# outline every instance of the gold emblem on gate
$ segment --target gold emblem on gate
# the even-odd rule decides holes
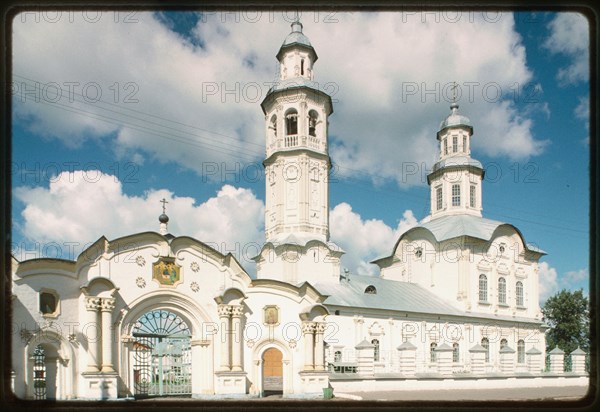
[[[174,263],[175,258],[171,258],[163,257],[153,264],[153,279],[157,281],[161,286],[176,286],[182,282],[181,275],[181,267]]]

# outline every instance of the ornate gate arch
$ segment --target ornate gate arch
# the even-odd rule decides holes
[[[138,397],[155,396],[182,396],[191,395],[192,391],[191,380],[192,373],[191,350],[191,331],[186,322],[178,315],[168,310],[162,309],[154,309],[143,314],[135,323],[132,330],[132,336],[134,340],[132,350],[132,366],[134,390],[134,395]]]

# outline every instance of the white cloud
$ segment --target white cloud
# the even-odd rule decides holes
[[[566,272],[562,280],[566,287],[573,286],[573,284],[582,282],[583,281],[587,281],[589,278],[589,272],[587,268],[586,268],[575,271]]]
[[[168,200],[167,213],[170,217],[169,232],[175,235],[188,235],[207,243],[223,253],[231,252],[239,258],[244,266],[254,270],[253,265],[248,265],[249,257],[245,254],[254,252],[256,248],[247,248],[252,244],[262,244],[263,237],[264,211],[263,203],[250,190],[225,185],[212,197],[200,205],[191,197],[179,197],[165,189],[147,191],[143,196],[129,196],[122,192],[122,183],[115,177],[101,172],[77,170],[71,173],[65,171],[51,181],[49,187],[19,187],[14,190],[15,197],[25,204],[22,213],[24,222],[21,229],[27,241],[42,244],[55,242],[62,246],[76,242],[80,246],[72,248],[79,254],[84,246],[104,235],[109,239],[145,231],[159,231],[160,198]],[[72,259],[77,256],[61,256]],[[63,253],[67,253],[69,248],[64,248]]]
[[[14,26],[14,71],[16,80],[15,119],[35,132],[74,147],[89,139],[108,139],[118,156],[134,155],[163,162],[171,162],[201,173],[203,161],[258,161],[264,156],[264,126],[259,102],[276,74],[277,64],[274,56],[290,28],[278,13],[265,13],[254,22],[247,16],[236,23],[233,16],[210,15],[193,30],[194,42],[187,41],[146,12],[135,14],[136,23],[115,23],[111,13],[95,23],[86,22],[76,12],[72,23],[66,17],[57,22],[35,21],[33,15],[17,16]],[[499,89],[503,96],[512,95],[513,84],[525,85],[533,78],[526,64],[526,55],[511,14],[502,14],[500,20],[491,22],[475,13],[450,22],[429,17],[399,13],[336,13],[332,23],[305,15],[305,31],[320,56],[315,68],[315,80],[334,95],[336,110],[330,121],[331,155],[347,175],[374,170],[379,178],[394,179],[401,185],[422,183],[420,177],[402,180],[400,164],[405,162],[426,163],[430,169],[437,150],[435,135],[440,121],[448,114],[449,83],[474,84],[471,97],[464,86],[460,110],[470,117],[475,127],[474,149],[490,155],[523,158],[541,153],[545,144],[532,136],[530,118],[521,117],[513,104],[494,97]],[[118,105],[60,101],[69,107],[58,108],[21,99],[19,84],[26,81],[23,77],[38,80],[41,84],[79,82],[76,92],[91,84],[99,85],[104,101]],[[408,86],[418,88],[414,95],[407,93]],[[88,86],[87,94],[92,96],[97,88]],[[123,102],[128,96],[138,103]],[[206,93],[216,87],[216,94]]]
[[[541,305],[544,301],[559,290],[558,277],[556,269],[552,267],[546,262],[541,262],[538,267],[539,271],[539,297]]]
[[[369,262],[377,257],[390,254],[396,241],[401,234],[418,223],[411,210],[405,211],[396,228],[389,227],[380,219],[364,219],[357,213],[353,211],[351,206],[345,202],[339,204],[332,209],[330,216],[331,237],[333,241],[340,245],[346,252],[342,259],[342,264],[358,275],[375,275],[378,271],[377,267]]]
[[[140,196],[129,196],[123,192],[122,183],[114,176],[93,170],[76,170],[72,172],[63,172],[50,181],[49,187],[18,187],[14,189],[15,199],[25,204],[21,214],[23,221],[20,231],[28,243],[40,243],[42,253],[44,246],[54,242],[63,248],[59,257],[55,248],[47,248],[48,256],[73,259],[88,245],[103,235],[110,239],[146,231],[159,231],[160,199],[165,198],[168,202],[167,213],[170,218],[168,226],[169,232],[176,236],[186,235],[197,239],[224,253],[232,252],[250,273],[255,273],[255,267],[251,257],[255,256],[263,245],[264,205],[251,190],[225,185],[212,197],[199,205],[192,197],[179,197],[167,189],[152,189]],[[394,229],[378,219],[364,219],[345,202],[333,207],[330,214],[331,238],[347,252],[342,263],[354,273],[365,275],[377,274],[377,267],[368,262],[379,256],[391,253],[391,249],[401,234],[418,223],[411,210],[406,210]],[[15,256],[18,260],[35,257],[27,253],[26,248],[33,250],[31,246],[16,245]]]
[[[549,24],[550,35],[545,41],[544,46],[553,53],[566,55],[572,61],[569,65],[558,70],[557,79],[562,85],[574,84],[583,81],[587,81],[589,77],[589,22],[581,13],[558,13],[556,16]]]

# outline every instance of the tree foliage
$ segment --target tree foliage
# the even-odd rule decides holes
[[[546,334],[546,339],[547,349],[550,350],[557,346],[566,353],[570,353],[578,347],[589,353],[589,301],[584,295],[582,289],[571,291],[564,289],[547,299],[542,308],[545,323],[550,327]]]

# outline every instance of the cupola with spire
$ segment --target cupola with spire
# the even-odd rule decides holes
[[[450,106],[451,112],[440,124],[436,137],[439,142],[439,160],[434,164],[432,172],[428,175],[427,179],[431,189],[431,218],[449,215],[464,214],[481,216],[482,204],[481,183],[484,177],[484,171],[481,163],[471,157],[470,145],[473,132],[473,127],[469,118],[459,113],[459,105],[454,99]]]

